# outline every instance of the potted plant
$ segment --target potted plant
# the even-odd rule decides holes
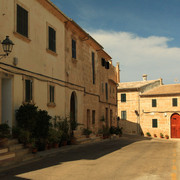
[[[148,132],[145,134],[149,137],[151,137],[151,136],[150,132]]]
[[[104,139],[108,138],[110,134],[109,129],[108,127],[103,126],[102,132],[103,134],[103,139]]]
[[[164,136],[161,132],[160,134],[160,138],[164,138]]]
[[[10,136],[10,128],[8,124],[4,123],[2,124],[0,124],[0,147],[4,147],[7,146],[8,140],[8,139]]]
[[[33,138],[31,141],[32,146],[31,149],[32,147],[32,152],[33,154],[37,153],[38,150],[36,142],[36,139]]]
[[[86,135],[86,138],[89,138],[89,135],[93,132],[87,128],[84,128],[83,131],[83,135]]]
[[[166,137],[164,138],[169,139],[169,136],[167,135],[164,136]]]
[[[154,133],[154,137],[157,137],[156,133],[155,135]]]
[[[56,129],[50,128],[49,131],[48,141],[53,144],[51,145],[55,148],[57,148],[59,145],[60,141],[60,137],[59,133]]]

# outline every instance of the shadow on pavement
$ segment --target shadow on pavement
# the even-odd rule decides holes
[[[143,137],[139,136],[129,135],[124,135],[124,136],[118,139],[112,139],[99,142],[92,143],[81,145],[76,145],[68,150],[67,151],[59,152],[56,153],[51,156],[45,157],[39,160],[27,163],[27,164],[19,166],[20,167],[13,168],[0,173],[0,178],[1,180],[12,179],[23,180],[23,178],[16,177],[16,175],[25,173],[42,169],[57,165],[59,165],[64,162],[68,162],[73,161],[85,159],[86,160],[95,160],[120,149],[133,143],[139,141],[147,141],[152,139],[150,138]]]

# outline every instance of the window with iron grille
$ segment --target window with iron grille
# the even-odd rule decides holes
[[[72,58],[76,59],[76,42],[73,38],[72,41]]]
[[[152,107],[157,107],[157,100],[156,99],[152,99]]]
[[[157,128],[158,126],[158,124],[157,119],[152,119],[152,126],[153,128]]]
[[[48,49],[54,52],[56,52],[56,32],[53,28],[49,27],[48,28],[48,33],[49,36],[48,39],[49,37],[48,41],[49,39]]]
[[[121,111],[121,119],[126,120],[127,116],[126,111]]]
[[[17,17],[16,21],[17,19],[16,24],[17,25],[16,29],[18,33],[26,37],[28,37],[28,11],[27,11],[23,8],[21,6],[17,5]]]
[[[30,80],[26,79],[25,82],[25,102],[31,102],[32,100],[32,84],[33,86],[32,80]]]
[[[173,98],[172,101],[172,105],[174,106],[178,106],[177,98]]]
[[[126,94],[121,94],[121,102],[126,102]]]
[[[50,103],[54,103],[54,91],[55,87],[51,85],[49,87],[49,99]]]

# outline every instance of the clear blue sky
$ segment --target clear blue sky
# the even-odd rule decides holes
[[[148,74],[148,79],[157,79],[162,77],[165,83],[180,83],[180,15],[180,0],[51,0],[56,6],[88,32],[103,46],[113,59],[114,66],[118,60],[121,66],[121,81],[140,81],[142,74]]]

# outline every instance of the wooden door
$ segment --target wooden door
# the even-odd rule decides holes
[[[172,114],[171,121],[171,138],[180,138],[180,115],[178,114],[174,114],[173,116]]]

